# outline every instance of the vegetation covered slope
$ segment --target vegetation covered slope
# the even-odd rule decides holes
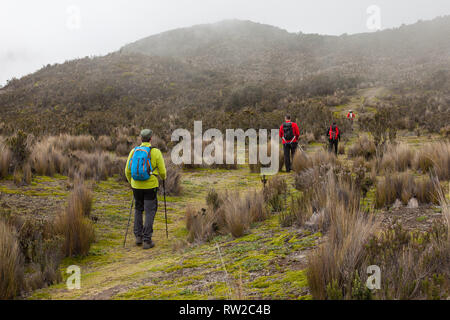
[[[86,133],[98,136],[117,126],[130,123],[137,126],[155,124],[158,130],[168,134],[175,128],[189,126],[184,120],[195,114],[207,114],[217,128],[217,119],[228,121],[237,127],[267,127],[273,124],[262,121],[256,124],[242,119],[248,119],[242,112],[264,115],[263,119],[274,119],[274,125],[283,119],[281,115],[274,116],[272,112],[284,112],[289,107],[305,101],[309,106],[315,102],[304,99],[349,93],[354,89],[379,84],[393,88],[404,88],[413,93],[434,90],[448,94],[450,86],[449,66],[450,52],[449,28],[450,16],[379,32],[338,37],[289,33],[278,28],[246,21],[230,21],[170,31],[138,41],[104,57],[85,58],[47,66],[37,72],[19,79],[12,79],[0,92],[0,133],[9,134],[20,127],[37,135],[69,132],[75,134]],[[329,103],[320,100],[316,105]]]

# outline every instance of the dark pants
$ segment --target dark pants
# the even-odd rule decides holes
[[[158,205],[157,200],[157,188],[152,189],[133,189],[133,193],[135,201],[134,233],[136,237],[142,237],[143,241],[149,242],[151,240],[153,232],[153,226],[154,220],[157,210]],[[143,224],[143,213],[145,210],[145,224]]]
[[[338,156],[338,140],[330,140],[329,143],[329,152],[332,152],[333,148],[334,145],[334,147],[336,156],[337,154]]]
[[[290,172],[291,170],[291,159],[293,159],[295,152],[297,148],[297,142],[293,142],[291,143],[286,143],[283,145],[284,153],[284,157],[286,172]]]

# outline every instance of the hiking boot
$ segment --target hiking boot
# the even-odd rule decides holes
[[[155,245],[153,241],[151,240],[149,241],[145,241],[143,247],[143,249],[149,249],[154,247]]]
[[[143,243],[142,237],[136,237],[136,242],[134,243],[138,246],[141,246]]]

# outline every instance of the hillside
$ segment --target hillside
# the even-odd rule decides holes
[[[328,36],[309,34],[295,34],[267,25],[245,21],[230,20],[208,25],[202,25],[170,31],[149,37],[123,47],[120,51],[126,53],[140,53],[151,55],[179,58],[200,67],[229,71],[252,80],[258,80],[268,77],[273,77],[286,80],[297,80],[312,72],[324,72],[339,69],[345,72],[364,72],[373,68],[378,72],[389,66],[395,66],[399,69],[405,69],[412,64],[449,63],[450,43],[448,35],[450,31],[450,16],[428,21],[381,32],[352,35]]]
[[[448,95],[450,88],[450,37],[450,16],[389,30],[365,34],[334,36],[295,34],[271,26],[245,21],[234,20],[170,31],[149,37],[125,46],[117,52],[101,57],[86,58],[48,66],[23,78],[11,80],[0,92],[0,133],[8,134],[19,128],[32,132],[36,135],[69,132],[75,134],[87,133],[97,136],[121,124],[130,123],[137,126],[148,124],[157,125],[156,129],[167,135],[171,132],[170,128],[191,126],[185,119],[196,113],[208,113],[212,124],[217,128],[217,118],[239,127],[258,126],[266,127],[280,121],[285,110],[314,97],[327,100],[327,96],[352,94],[355,89],[376,86],[384,86],[420,95],[425,91],[437,91]],[[259,123],[243,121],[246,110],[263,118]],[[315,100],[318,106],[329,103]]]

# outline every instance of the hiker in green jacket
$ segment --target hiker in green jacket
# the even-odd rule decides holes
[[[152,240],[153,224],[158,207],[157,196],[157,191],[159,186],[158,175],[162,180],[166,180],[166,170],[163,156],[160,150],[151,146],[151,141],[153,132],[149,129],[143,129],[141,133],[142,144],[131,151],[128,158],[125,169],[125,174],[128,181],[131,185],[135,202],[134,232],[136,239],[136,245],[143,245],[143,249],[149,249],[155,246]],[[145,210],[145,224],[143,224],[143,213]]]

